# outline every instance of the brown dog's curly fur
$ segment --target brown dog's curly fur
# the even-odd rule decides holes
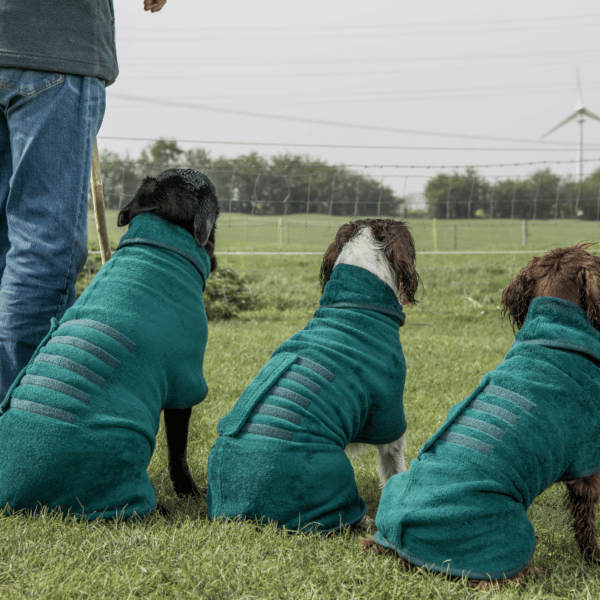
[[[356,235],[366,227],[371,229],[374,239],[381,244],[384,254],[389,262],[392,269],[398,276],[398,290],[401,291],[409,304],[416,303],[415,296],[418,287],[419,277],[415,268],[415,260],[416,254],[413,238],[405,222],[389,219],[358,219],[341,227],[325,253],[320,272],[320,279],[322,292],[331,275],[337,258],[345,245]]]
[[[524,322],[531,302],[535,297],[550,296],[568,300],[583,308],[592,324],[600,331],[600,258],[586,251],[593,243],[580,243],[573,246],[555,248],[540,257],[533,257],[529,262],[510,282],[502,294],[503,314],[508,315],[513,324],[513,328],[520,329]]]

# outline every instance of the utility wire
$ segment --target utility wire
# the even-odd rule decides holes
[[[557,152],[572,151],[571,142],[564,142],[570,146],[567,148],[526,148],[472,147],[423,146],[397,146],[375,145],[353,145],[331,144],[314,144],[243,141],[201,140],[173,139],[178,143],[204,144],[219,145],[238,145],[259,146],[325,148],[348,149],[401,150],[448,151],[522,151]],[[99,135],[97,139],[132,141],[157,142],[157,138],[151,137],[137,137],[109,136]]]
[[[136,96],[113,93],[113,97],[136,102],[196,110],[272,120],[318,125],[373,131],[442,137],[524,143],[555,144],[568,145],[577,147],[576,143],[557,142],[549,140],[537,140],[476,135],[418,130],[384,126],[368,125],[353,123],[279,115],[218,107],[214,106],[140,96]]]

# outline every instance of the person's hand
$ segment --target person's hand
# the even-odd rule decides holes
[[[144,10],[146,11],[157,12],[161,10],[166,3],[167,0],[144,0]]]

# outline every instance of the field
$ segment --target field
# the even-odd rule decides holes
[[[79,523],[48,514],[32,519],[16,516],[0,520],[1,551],[0,597],[15,598],[257,598],[358,598],[363,599],[420,598],[600,598],[600,570],[583,564],[569,530],[569,520],[563,508],[564,488],[556,484],[539,497],[529,510],[539,540],[532,565],[552,570],[549,579],[533,579],[523,588],[508,587],[500,591],[474,591],[463,582],[405,570],[393,556],[362,553],[356,533],[347,532],[327,538],[311,535],[281,535],[270,527],[259,528],[249,523],[209,523],[204,502],[176,500],[166,473],[166,451],[162,429],[149,471],[160,500],[172,511],[169,520],[154,516],[138,523]],[[419,253],[417,265],[422,281],[418,306],[407,308],[407,322],[400,332],[408,367],[405,406],[409,428],[408,461],[443,421],[450,406],[467,395],[502,358],[512,344],[513,332],[500,316],[500,295],[510,276],[528,260],[531,251],[600,238],[597,224],[559,221],[527,223],[527,245],[523,246],[522,222],[436,222],[425,220],[410,223]],[[242,275],[246,290],[257,300],[253,310],[240,313],[236,319],[211,321],[204,371],[210,388],[208,399],[194,410],[188,453],[190,466],[198,484],[205,488],[208,453],[216,436],[216,425],[280,343],[308,322],[317,304],[319,257],[344,219],[309,216],[255,219],[225,214],[219,222],[217,242],[220,270],[231,268]],[[369,515],[375,516],[379,497],[375,449],[351,455],[360,492],[369,505]],[[111,244],[114,248],[123,231],[113,226],[115,214],[109,214]],[[485,252],[481,254],[432,254],[445,251]],[[228,253],[268,251],[270,255]],[[493,254],[489,251],[516,251],[508,254]]]

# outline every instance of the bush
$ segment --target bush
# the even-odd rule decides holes
[[[261,307],[257,298],[253,295],[244,278],[231,268],[219,268],[211,274],[207,282],[204,294],[204,301],[208,320],[236,318],[240,311],[255,310]]]
[[[204,294],[204,302],[208,319],[230,319],[236,317],[240,311],[255,310],[263,306],[251,291],[246,280],[231,268],[219,268],[211,274],[207,282]],[[90,254],[76,282],[77,297],[79,297],[92,281],[102,265],[100,254]],[[97,250],[97,247],[90,250]]]
[[[90,253],[83,268],[80,273],[76,282],[76,293],[77,299],[90,284],[101,267],[102,265],[100,254],[92,254]],[[90,251],[94,251],[98,251],[98,244],[94,245],[90,245]]]

